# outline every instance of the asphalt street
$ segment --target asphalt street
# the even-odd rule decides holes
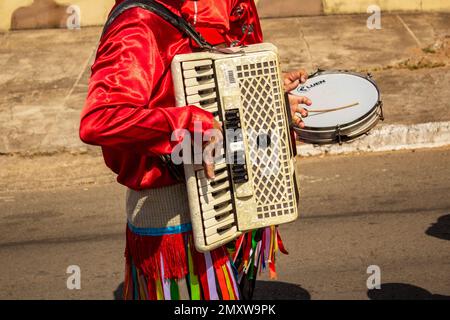
[[[288,256],[278,256],[278,279],[273,281],[263,274],[257,284],[256,299],[386,299],[401,298],[450,299],[450,149],[436,149],[403,152],[299,159],[300,208],[301,218],[294,223],[281,227],[281,235],[290,253]],[[102,183],[93,185],[0,193],[0,299],[113,299],[119,295],[123,276],[123,257],[125,221],[124,206],[124,188],[114,183]],[[381,289],[368,292],[366,283],[368,276],[367,267],[377,265],[381,271]],[[81,290],[67,290],[67,270],[72,264],[81,268]]]

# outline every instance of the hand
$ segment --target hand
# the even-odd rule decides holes
[[[291,111],[293,124],[301,128],[302,128],[306,127],[302,119],[303,118],[308,116],[308,112],[304,108],[299,105],[303,104],[309,106],[312,104],[312,101],[306,97],[301,96],[289,95],[288,94]],[[301,114],[300,118],[297,114]]]
[[[215,150],[223,145],[223,131],[222,124],[215,120],[214,119],[213,128],[213,133],[210,138],[208,142],[203,145],[203,165],[205,173],[207,179],[215,179],[214,167],[215,169],[214,164]]]
[[[299,70],[286,73],[283,74],[285,92],[289,92],[293,90],[299,86],[299,85],[304,83],[308,80],[308,75],[306,71],[302,69],[299,69]]]

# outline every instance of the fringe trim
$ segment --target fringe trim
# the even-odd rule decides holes
[[[255,230],[242,235],[236,241],[235,250],[232,255],[234,262],[239,273],[239,279],[241,279],[245,276],[249,279],[256,279],[258,269],[260,274],[264,270],[269,267],[270,279],[277,279],[276,266],[276,253],[279,251],[287,255],[288,253],[280,236],[277,225],[262,229]]]
[[[184,278],[188,271],[187,258],[185,247],[186,239],[186,233],[165,235],[156,237],[135,235],[127,226],[126,237],[126,254],[127,264],[131,264],[131,257],[136,268],[140,270],[148,277],[152,279],[159,279],[161,272],[161,264],[160,259],[163,257],[164,274],[167,279],[180,279]]]
[[[124,290],[124,299],[129,300],[149,299],[154,300],[173,300],[186,299],[197,300],[201,299],[210,300],[236,300],[240,298],[236,277],[232,270],[230,257],[225,246],[204,254],[199,252],[195,249],[191,232],[153,237],[136,235],[127,227],[126,268]]]
[[[288,255],[276,226],[247,232],[230,244],[206,253],[200,253],[195,249],[191,231],[178,234],[171,234],[160,236],[143,236],[135,234],[127,227],[126,234],[127,245],[125,250],[126,264],[124,292],[124,299],[179,300],[177,299],[234,300],[241,298],[240,288],[242,280],[255,280],[259,270],[259,274],[268,267],[270,278],[277,279],[275,253],[279,251]]]

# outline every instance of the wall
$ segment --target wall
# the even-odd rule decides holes
[[[356,1],[342,0],[324,0],[324,11],[326,14],[345,13],[359,13],[366,12],[368,6],[375,4],[381,7],[382,10],[391,11],[433,11],[450,12],[450,0],[360,0]]]
[[[371,5],[378,5],[383,11],[398,11],[427,12],[433,11],[446,12],[450,12],[450,0],[256,0],[258,7],[260,16],[265,18],[276,17],[281,17],[305,15],[336,14],[367,13],[367,8]]]
[[[76,5],[80,7],[81,15],[81,22],[82,26],[100,25],[105,21],[108,13],[115,2],[114,0],[0,0],[0,31],[12,29],[44,28],[55,27],[65,27],[67,19],[70,14],[66,12],[67,8],[71,5]]]

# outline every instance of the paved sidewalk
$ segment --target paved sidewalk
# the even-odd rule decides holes
[[[440,122],[447,129],[450,118],[450,14],[387,14],[382,16],[382,30],[369,30],[366,26],[367,15],[322,16],[263,20],[263,27],[266,41],[275,43],[279,48],[285,70],[303,67],[312,73],[316,68],[329,69],[345,69],[372,73],[380,87],[385,107],[386,121],[376,129],[383,130],[385,126],[402,126],[406,128],[405,133],[409,134],[409,127],[419,125],[427,143],[431,136],[423,124]],[[84,28],[80,31],[54,30],[21,31],[0,34],[0,89],[3,94],[0,98],[0,154],[15,154],[26,155],[68,152],[77,154],[99,149],[84,146],[78,138],[79,115],[85,98],[90,70],[101,28]],[[437,140],[450,143],[445,134]],[[404,143],[406,136],[401,136],[398,143]],[[383,144],[384,140],[377,139],[377,143]]]

